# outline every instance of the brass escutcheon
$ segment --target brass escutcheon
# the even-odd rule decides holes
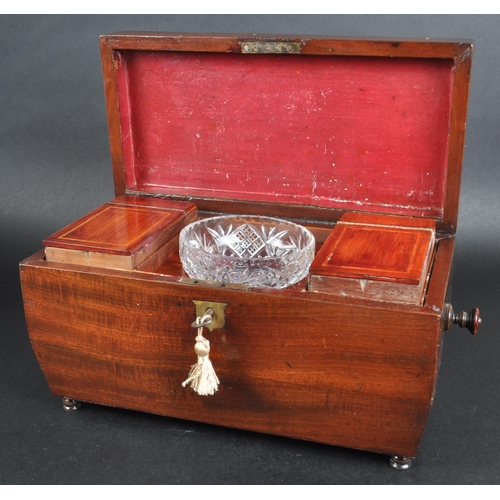
[[[196,307],[196,317],[203,317],[206,313],[208,309],[212,309],[213,313],[212,315],[213,319],[211,322],[205,326],[211,331],[217,328],[223,328],[225,325],[225,315],[224,311],[227,306],[227,303],[217,303],[215,302],[192,300]]]

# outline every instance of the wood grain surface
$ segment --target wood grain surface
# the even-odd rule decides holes
[[[187,224],[195,220],[197,215],[196,205],[186,202],[172,201],[155,198],[121,196],[107,203],[55,233],[44,240],[46,258],[50,261],[114,268],[133,269],[144,262],[163,246]]]
[[[296,288],[289,290],[232,290],[224,287],[179,283],[180,276],[139,271],[98,270],[87,267],[48,263],[38,254],[21,264],[21,276],[28,329],[33,348],[53,393],[95,403],[121,407],[215,424],[385,453],[415,456],[432,402],[439,362],[442,326],[441,311],[436,305],[419,307],[331,297]],[[211,359],[222,383],[215,396],[203,397],[181,386],[196,358],[193,348],[196,331],[189,326],[195,319],[194,299],[226,303],[226,326],[207,335],[212,344]],[[445,245],[438,249],[436,260],[441,267],[430,280],[433,297],[441,301],[445,295],[452,247]]]
[[[317,254],[310,268],[309,285],[310,290],[338,295],[417,304],[421,304],[425,293],[425,286],[434,251],[435,240],[434,221],[426,219],[359,214],[345,214],[331,232],[328,238]]]

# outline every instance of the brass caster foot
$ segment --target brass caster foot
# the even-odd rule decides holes
[[[392,456],[390,459],[390,464],[394,469],[399,470],[407,470],[411,467],[413,460],[413,459],[408,457],[402,456]]]
[[[63,409],[68,412],[78,411],[81,407],[81,403],[77,400],[72,398],[63,397],[62,400]]]

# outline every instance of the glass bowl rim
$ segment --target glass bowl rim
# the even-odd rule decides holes
[[[204,222],[208,222],[225,219],[261,219],[297,227],[301,229],[308,238],[306,245],[302,249],[293,251],[283,256],[263,257],[249,257],[249,258],[234,256],[228,256],[215,253],[211,253],[202,248],[196,248],[196,250],[206,255],[223,259],[230,261],[263,262],[276,261],[282,261],[286,258],[307,252],[311,247],[314,251],[315,243],[315,238],[313,233],[308,229],[300,224],[276,217],[242,214],[244,215],[234,214],[229,215],[215,216],[214,217],[202,218],[192,222],[181,230],[179,237],[179,244],[181,244],[181,237],[196,225]]]

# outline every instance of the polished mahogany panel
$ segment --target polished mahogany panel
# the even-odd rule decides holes
[[[310,269],[309,290],[344,296],[418,304],[422,301],[435,241],[434,221],[401,217],[383,216],[367,214],[345,214],[333,230],[319,251]],[[417,226],[420,221],[423,227]]]
[[[157,206],[151,206],[151,201],[147,200],[146,206],[141,206],[136,199],[135,203],[124,203],[125,199],[133,197],[124,197],[111,202],[107,203],[90,213],[60,230],[44,240],[43,245],[53,247],[89,251],[96,251],[113,254],[130,255],[136,252],[140,246],[144,245],[147,239],[152,239],[176,221],[184,216],[186,208],[190,212],[193,208],[192,204],[173,201],[176,207],[168,208],[168,203],[156,201]],[[183,210],[178,209],[181,204],[185,206]]]
[[[352,277],[401,281],[415,284],[419,282],[422,272],[423,261],[426,254],[420,253],[414,249],[423,248],[427,249],[431,236],[429,232],[415,231],[402,231],[394,229],[367,227],[356,228],[355,232],[343,226],[340,233],[323,266],[323,272],[331,274],[343,274]]]
[[[221,425],[391,454],[415,456],[431,403],[439,358],[440,312],[431,309],[342,302],[323,295],[293,290],[248,291],[178,282],[178,278],[148,273],[102,270],[72,266],[55,266],[35,257],[21,266],[28,327],[33,347],[53,393],[81,400]],[[193,349],[196,332],[190,325],[196,316],[194,300],[207,300],[227,304],[224,328],[204,333],[210,340],[210,358],[221,383],[215,396],[201,396],[181,385],[196,357]]]
[[[176,218],[180,217],[181,213],[176,213],[140,208],[132,210],[124,206],[117,206],[105,205],[91,216],[73,224],[53,239],[46,240],[46,245],[64,248],[76,248],[86,250],[93,249],[109,253],[131,255],[135,247],[140,243],[151,233],[163,228]]]
[[[47,260],[66,263],[90,265],[101,267],[132,269],[145,261],[164,245],[188,223],[193,221],[197,215],[196,206],[192,203],[141,197],[122,196],[105,204],[44,240],[45,252]]]
[[[341,276],[350,278],[371,279],[416,284],[421,282],[425,266],[428,261],[429,250],[434,241],[434,230],[429,227],[421,228],[415,226],[416,219],[396,218],[372,216],[365,214],[355,222],[348,216],[341,219],[318,253],[311,267],[311,273],[329,276]],[[425,221],[425,225],[431,225],[432,221]]]
[[[123,50],[117,51],[116,70],[126,185],[132,191],[169,193],[174,195],[362,210],[439,218],[443,215],[453,79],[452,59],[254,55]]]

